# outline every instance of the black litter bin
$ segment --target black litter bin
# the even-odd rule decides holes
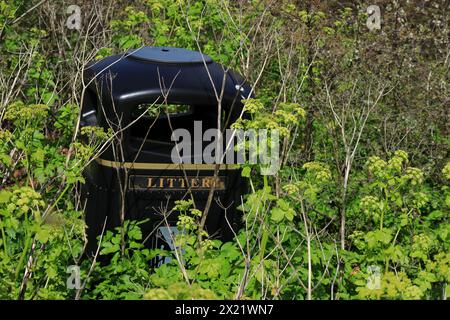
[[[193,149],[191,155],[183,156],[184,164],[175,163],[171,157],[175,142],[170,139],[174,129],[187,129],[194,138],[194,122],[201,121],[203,131],[217,127],[218,110],[217,95],[221,96],[221,121],[223,128],[228,128],[241,114],[243,107],[241,100],[250,93],[250,87],[238,74],[228,71],[209,57],[198,52],[178,48],[156,47],[145,47],[120,55],[110,56],[85,68],[85,83],[89,83],[83,102],[81,126],[96,125],[119,132],[107,149],[85,169],[86,182],[82,189],[88,232],[88,252],[94,252],[97,247],[96,238],[101,233],[105,220],[107,230],[120,225],[120,216],[122,209],[122,195],[121,190],[125,190],[124,205],[125,219],[140,220],[149,220],[141,226],[145,237],[150,235],[147,246],[168,249],[172,245],[166,241],[168,232],[176,226],[177,216],[175,212],[166,217],[169,224],[169,229],[161,213],[173,207],[176,200],[193,198],[196,208],[203,210],[206,204],[215,168],[215,164],[198,163],[198,152]],[[236,166],[220,163],[219,177],[206,223],[206,231],[214,237],[226,241],[232,239],[233,233],[230,227],[238,229],[241,218],[236,208],[240,203],[246,186]],[[161,111],[158,115],[147,111],[150,105],[153,111],[157,106]]]

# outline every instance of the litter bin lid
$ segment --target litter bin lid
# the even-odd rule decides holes
[[[132,51],[129,57],[141,60],[160,63],[188,64],[207,63],[211,63],[212,59],[208,55],[202,54],[199,52],[184,49],[180,48],[166,47],[147,47],[147,46]]]

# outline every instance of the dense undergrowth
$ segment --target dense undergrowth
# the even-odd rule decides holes
[[[162,0],[103,2],[80,1],[82,27],[79,31],[66,28],[68,2],[48,1],[31,10],[34,2],[0,0],[0,229],[0,299],[386,299],[446,299],[450,291],[450,231],[449,220],[450,192],[449,131],[449,42],[448,1],[425,1],[419,5],[393,1],[379,1],[383,14],[382,29],[370,32],[366,27],[365,6],[349,1],[327,1],[327,5],[309,1],[276,1]],[[78,185],[85,183],[81,172],[115,133],[94,127],[77,128],[83,92],[82,69],[87,62],[143,45],[173,46],[202,51],[244,75],[254,87],[256,98],[243,101],[249,117],[238,121],[234,127],[278,129],[281,135],[281,168],[275,176],[262,176],[257,165],[243,165],[242,175],[249,180],[250,190],[240,205],[244,223],[233,241],[224,243],[205,234],[201,226],[202,213],[189,201],[179,201],[174,209],[180,213],[178,225],[183,231],[176,239],[179,250],[172,252],[145,249],[138,221],[126,221],[120,228],[103,233],[98,259],[82,256],[86,245],[85,226]],[[81,287],[70,290],[67,285],[69,266],[79,266]],[[173,258],[158,268],[149,268],[150,260],[163,255]],[[126,248],[121,248],[121,233],[126,234]],[[97,262],[108,256],[108,263]]]

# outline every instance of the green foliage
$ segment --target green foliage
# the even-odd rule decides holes
[[[362,220],[363,229],[353,231],[350,237],[355,248],[349,256],[353,269],[356,265],[359,270],[367,270],[369,266],[375,265],[381,267],[381,289],[369,290],[366,285],[367,273],[363,271],[350,278],[350,282],[356,286],[357,298],[416,299],[422,298],[435,299],[440,297],[448,282],[448,270],[450,266],[447,261],[449,248],[449,208],[445,201],[448,196],[448,187],[444,186],[441,190],[431,188],[425,184],[423,172],[419,168],[408,167],[408,154],[403,151],[397,151],[387,162],[377,157],[371,157],[367,162],[367,176],[361,189],[362,198],[356,196],[354,210],[349,217]],[[440,269],[432,268],[440,264]]]
[[[138,223],[126,221],[124,225],[123,231],[126,236],[125,246],[123,252],[121,248],[121,242],[122,228],[117,228],[113,231],[107,231],[102,240],[99,257],[100,261],[104,258],[108,259],[107,265],[95,264],[91,277],[87,278],[86,294],[82,297],[85,299],[137,299],[141,298],[148,288],[150,284],[150,277],[149,262],[155,257],[157,253],[144,248],[142,241],[143,237]],[[83,269],[88,270],[90,261],[86,261]],[[87,276],[85,273],[85,281]]]
[[[148,300],[212,300],[217,299],[216,295],[210,290],[201,288],[200,286],[196,284],[190,285],[190,286],[184,283],[174,283],[169,285],[167,289],[158,288],[156,289],[152,289],[144,295],[144,298]]]
[[[0,243],[0,262],[1,283],[0,298],[5,299],[16,299],[22,294],[20,290],[26,268],[33,273],[27,283],[27,292],[24,298],[59,299],[68,297],[68,293],[65,289],[66,283],[66,267],[82,252],[82,244],[79,240],[84,233],[84,224],[81,218],[81,213],[69,208],[64,213],[57,211],[45,212],[46,205],[40,194],[29,187],[15,187],[8,191],[4,190],[0,191],[0,228],[2,237]],[[31,250],[33,257],[32,263],[27,262]]]
[[[96,149],[108,136],[100,129],[83,131],[96,133],[94,137],[87,138],[87,143],[74,142],[70,147],[64,143],[70,143],[73,127],[69,130],[61,124],[74,126],[77,109],[70,105],[59,110],[56,115],[52,115],[48,105],[25,104],[19,101],[6,107],[4,118],[7,124],[5,129],[0,129],[0,178],[3,182],[0,192],[0,226],[1,234],[0,249],[1,263],[0,270],[2,281],[0,293],[1,298],[24,298],[61,299],[70,297],[71,293],[66,288],[67,266],[77,264],[83,252],[85,229],[82,212],[75,208],[70,192],[78,182],[84,182],[81,173],[85,164],[92,156]],[[47,122],[49,115],[56,118],[55,129],[60,131],[60,139],[55,139],[48,134],[50,126]]]
[[[199,50],[211,56],[214,60],[228,65],[233,64],[238,66],[236,52],[246,39],[228,16],[224,14],[222,6],[230,7],[228,1],[219,5],[217,1],[211,0],[195,1],[195,2],[183,0],[178,1],[164,0],[139,1],[135,6],[127,6],[123,12],[121,18],[112,20],[111,25],[114,32],[113,43],[121,49],[128,49],[137,48],[143,44],[159,46],[170,46],[181,47],[193,50]],[[107,49],[103,49],[98,58],[103,57]]]
[[[239,119],[237,122],[233,124],[233,128],[249,130],[254,129],[262,129],[275,130],[279,131],[281,137],[285,137],[289,138],[292,130],[301,123],[301,121],[305,118],[306,112],[299,104],[293,103],[280,103],[278,106],[276,111],[272,114],[264,112],[264,105],[260,100],[254,99],[243,99],[244,109],[251,117],[250,119]]]

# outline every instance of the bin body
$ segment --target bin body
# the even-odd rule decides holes
[[[183,164],[174,163],[172,153],[175,143],[171,138],[174,129],[187,129],[193,139],[201,140],[202,135],[195,136],[194,123],[201,123],[201,135],[206,129],[217,128],[218,106],[217,96],[221,97],[220,110],[221,129],[228,128],[241,115],[243,107],[241,100],[250,93],[250,88],[240,76],[216,63],[209,57],[196,52],[177,48],[144,47],[124,54],[108,57],[86,67],[84,81],[89,84],[83,102],[81,126],[96,125],[119,132],[108,147],[87,167],[84,174],[86,182],[82,188],[82,199],[85,204],[85,213],[88,230],[88,252],[94,252],[97,247],[96,239],[105,225],[107,230],[120,226],[122,211],[126,220],[149,220],[141,226],[147,247],[169,249],[169,244],[160,237],[171,227],[176,226],[177,213],[168,213],[176,201],[194,199],[195,207],[203,211],[206,205],[216,165],[197,161],[199,154],[192,150],[191,155],[183,157]],[[206,223],[206,230],[212,237],[226,241],[231,239],[239,226],[241,218],[237,209],[246,190],[246,186],[238,168],[230,164],[219,164],[218,179]],[[158,115],[141,115],[148,107],[164,109],[168,105],[178,107],[182,112],[170,114],[162,112]],[[209,142],[200,141],[202,148]]]

